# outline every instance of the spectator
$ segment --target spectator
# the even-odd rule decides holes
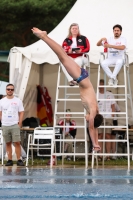
[[[105,37],[100,39],[97,43],[97,46],[103,46],[108,49],[108,58],[103,61],[102,61],[101,65],[103,69],[109,78],[109,80],[108,84],[113,86],[114,85],[116,86],[118,84],[117,75],[119,72],[121,68],[124,63],[123,64],[124,57],[124,53],[126,49],[127,43],[125,38],[121,36],[122,30],[122,26],[118,24],[114,26],[113,29],[114,36],[107,39]],[[114,71],[112,72],[109,67],[109,65],[115,65]]]
[[[113,102],[112,100],[108,101],[101,101],[99,100],[98,104],[99,110],[99,112],[115,112],[115,99]],[[110,99],[114,99],[114,95],[110,92],[108,91],[104,91],[104,87],[100,87],[99,90],[98,99]],[[111,126],[113,125],[111,117],[114,117],[114,114],[110,115],[112,114],[104,114],[103,116],[105,120],[105,124],[107,126]],[[115,139],[115,135],[113,135],[111,134],[112,130],[111,128],[106,128],[105,131],[105,139]],[[111,153],[111,142],[104,143],[106,144],[106,151],[107,153]],[[103,134],[104,130],[105,129],[101,128],[99,130],[99,139],[103,139]],[[103,152],[103,143],[101,142],[99,142],[99,144],[101,147],[101,152]],[[100,86],[103,85],[104,85],[104,81],[102,78],[100,81]],[[115,153],[115,149],[112,149],[112,153]],[[107,160],[110,160],[110,158],[111,157],[107,156]],[[99,161],[101,159],[100,155],[99,157]],[[104,124],[104,123],[102,124],[103,126]]]
[[[20,158],[21,154],[20,137],[20,129],[22,125],[23,116],[24,112],[24,107],[23,109],[22,101],[18,98],[13,95],[14,91],[14,85],[12,84],[8,84],[6,87],[6,97],[2,98],[0,101],[0,117],[2,124],[2,129],[3,135],[6,145],[6,151],[8,156],[8,160],[6,164],[6,166],[11,166],[13,165],[12,156],[12,142],[13,142],[15,146],[15,150],[17,158],[17,166],[24,166],[24,164],[22,160]]]
[[[21,156],[24,161],[26,157],[26,153],[22,146],[21,147]],[[4,156],[6,153],[6,146],[4,141],[3,144]],[[6,96],[1,94],[0,95],[0,99],[4,98]],[[0,128],[1,126],[1,120],[0,122]]]
[[[73,120],[71,120],[71,114],[66,114],[66,116],[65,120],[63,120],[63,119],[59,121],[58,125],[64,126],[62,125],[64,125],[64,121],[65,121],[65,126],[67,126],[63,129],[62,127],[61,129],[61,133],[64,133],[65,135],[65,139],[68,139],[66,140],[70,139],[75,138],[77,129],[76,129],[75,125],[76,127],[76,122]],[[65,144],[64,149],[64,153],[72,153],[73,149],[73,143],[72,141],[68,142],[70,141],[66,141]],[[67,159],[67,160],[71,160],[71,158],[68,154]],[[66,109],[66,112],[71,112],[71,110],[70,109]],[[70,126],[72,127],[69,127]]]
[[[87,59],[84,55],[83,57],[83,53],[89,52],[90,48],[90,45],[88,39],[84,36],[80,34],[80,32],[79,27],[77,23],[72,23],[69,28],[69,32],[67,37],[63,42],[62,46],[67,54],[72,58],[73,58],[76,63],[81,67],[84,67],[82,66],[87,65]],[[62,69],[67,78],[69,82],[70,86],[73,86],[77,84],[73,79],[68,73],[63,65],[61,65],[62,67]]]

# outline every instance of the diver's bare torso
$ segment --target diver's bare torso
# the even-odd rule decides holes
[[[95,93],[92,85],[89,79],[90,78],[87,78],[83,80],[79,83],[80,91],[80,95],[83,107],[86,109],[87,113],[93,117],[95,117],[98,112],[98,107]],[[82,82],[84,81],[85,83],[86,81],[89,82],[89,87],[84,88],[84,86],[82,86]]]

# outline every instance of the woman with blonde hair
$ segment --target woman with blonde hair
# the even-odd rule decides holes
[[[84,36],[80,34],[79,25],[76,23],[74,23],[70,25],[67,38],[64,40],[62,46],[66,53],[81,67],[83,67],[85,64],[87,67],[87,58],[82,54],[89,52],[90,48],[90,45],[88,39]],[[64,66],[62,64],[62,69],[67,78],[69,82],[70,86],[73,86],[77,84],[73,79],[67,72]]]

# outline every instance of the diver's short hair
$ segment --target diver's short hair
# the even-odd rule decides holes
[[[97,114],[94,119],[94,127],[97,128],[102,124],[103,120],[103,116],[101,114]]]

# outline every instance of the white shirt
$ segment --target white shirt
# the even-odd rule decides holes
[[[69,126],[67,127],[66,128],[66,133],[69,132],[70,123],[67,123],[66,121],[66,126]]]
[[[111,105],[115,104],[115,100],[111,101],[113,100],[109,101],[99,101],[101,100],[98,101],[99,113],[104,112],[112,112],[112,110]],[[99,93],[98,96],[99,99],[114,99],[114,96],[111,92],[107,91],[106,92],[102,94],[103,93]],[[102,114],[104,118],[109,118],[113,116],[110,114]]]
[[[115,101],[115,112],[120,112],[120,107],[119,106]],[[117,115],[115,113],[114,118],[114,120],[117,120]]]
[[[77,47],[77,43],[76,38],[72,38],[73,44],[72,42],[71,48],[76,48]]]
[[[121,36],[117,39],[114,38],[114,36],[111,37],[107,39],[108,44],[112,45],[119,46],[123,45],[127,47],[127,43],[126,38],[125,38]],[[108,48],[108,58],[123,58],[124,57],[124,53],[126,50],[127,49],[122,50],[118,50],[113,48]]]
[[[18,124],[19,120],[19,112],[25,111],[24,110],[23,105],[21,100],[19,98],[15,97],[11,98],[13,99],[7,99],[9,98],[5,97],[1,99],[0,102],[0,111],[2,111],[2,116],[1,121],[3,126],[11,126],[17,124]]]

